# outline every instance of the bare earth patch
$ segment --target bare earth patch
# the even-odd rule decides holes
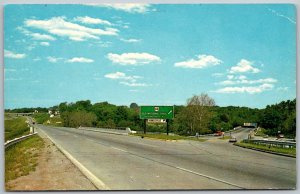
[[[38,164],[35,171],[30,173],[29,175],[20,177],[14,180],[8,182],[6,186],[7,190],[14,191],[18,190],[19,191],[55,190],[96,190],[95,186],[79,171],[77,167],[72,164],[57,148],[48,138],[42,137],[46,145],[41,150],[39,154],[38,160]]]

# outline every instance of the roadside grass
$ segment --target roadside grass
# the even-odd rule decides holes
[[[187,137],[176,135],[157,134],[142,134],[138,133],[136,134],[131,134],[131,135],[143,137],[156,139],[167,140],[191,140],[203,142],[207,140],[208,139],[197,138]]]
[[[262,137],[266,135],[266,133],[265,135],[266,130],[262,128],[261,128],[259,129],[258,129],[255,135],[256,136],[262,136]]]
[[[9,188],[7,186],[8,181],[13,180],[19,177],[27,175],[31,172],[34,171],[38,163],[39,150],[44,147],[44,141],[39,136],[35,135],[6,149],[5,152],[5,186],[8,191]]]
[[[35,118],[36,123],[41,124],[42,124],[47,121],[50,117],[48,113],[35,113],[33,116],[34,120]]]
[[[254,148],[262,150],[275,152],[280,153],[286,154],[294,156],[296,156],[296,149],[294,148],[284,148],[276,147],[272,147],[268,148],[270,147],[265,145],[261,145],[250,143],[238,142],[234,144],[247,148]]]
[[[5,141],[13,139],[20,136],[29,134],[29,128],[26,122],[26,118],[24,117],[20,117],[16,118],[7,120],[4,120],[5,136]]]
[[[15,118],[16,118],[16,116],[6,113],[4,114],[4,118],[5,120],[9,120]]]
[[[231,139],[231,136],[225,136],[223,137],[217,138],[221,140],[226,140]]]

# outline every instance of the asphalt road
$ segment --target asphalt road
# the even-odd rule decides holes
[[[131,136],[109,134],[90,131],[86,131],[70,128],[62,128],[39,125],[37,126],[54,140],[104,183],[109,189],[116,190],[143,190],[186,189],[291,189],[296,187],[296,159],[246,149],[235,146],[224,140],[213,138],[205,142],[187,141],[179,141],[175,142],[155,140]],[[235,134],[236,138],[241,138],[248,134],[247,129]]]

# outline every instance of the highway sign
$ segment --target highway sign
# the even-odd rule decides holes
[[[173,119],[174,117],[174,106],[140,106],[140,118],[143,119]]]

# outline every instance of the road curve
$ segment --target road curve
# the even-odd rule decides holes
[[[289,189],[294,189],[296,186],[296,159],[287,157],[274,155],[241,148],[233,145],[224,140],[212,139],[206,142],[184,141],[172,142],[139,138],[139,137],[108,134],[71,128],[54,127],[38,125],[39,130],[43,131],[65,150],[69,153],[86,168],[103,182],[109,188],[113,190],[148,190],[181,189]]]

